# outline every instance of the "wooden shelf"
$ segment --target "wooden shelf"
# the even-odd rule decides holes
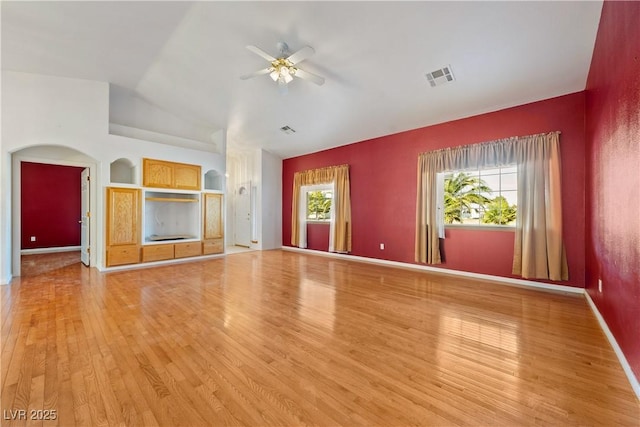
[[[190,203],[194,202],[198,202],[198,199],[175,198],[155,197],[146,197],[145,200],[147,201],[168,202],[190,202]]]

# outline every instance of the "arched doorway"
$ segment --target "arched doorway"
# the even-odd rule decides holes
[[[12,276],[21,276],[21,253],[23,244],[22,227],[22,197],[37,197],[37,194],[23,194],[21,178],[22,163],[76,167],[80,171],[84,171],[84,175],[89,177],[89,181],[77,189],[82,201],[82,208],[78,213],[77,226],[83,228],[81,248],[86,252],[83,257],[85,264],[93,267],[96,263],[96,251],[95,247],[97,226],[96,221],[96,215],[87,214],[96,209],[97,173],[97,161],[81,152],[64,146],[40,145],[22,149],[12,153],[12,212],[11,216],[12,228],[12,247],[11,251],[12,257]]]

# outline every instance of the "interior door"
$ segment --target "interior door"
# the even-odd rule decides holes
[[[251,187],[250,184],[245,184],[240,186],[236,193],[235,216],[235,244],[239,246],[250,247],[251,233],[251,198],[250,191]]]
[[[87,266],[90,266],[90,255],[89,222],[90,214],[89,210],[90,202],[89,204],[90,196],[90,181],[89,168],[85,168],[81,174],[81,218],[80,222],[81,230],[81,262]]]

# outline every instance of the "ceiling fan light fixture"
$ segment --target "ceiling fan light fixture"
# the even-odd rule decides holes
[[[287,84],[291,82],[293,79],[289,69],[285,67],[286,68],[283,68],[281,72],[281,76]]]
[[[303,70],[296,67],[296,64],[306,59],[314,53],[314,49],[309,46],[305,46],[296,52],[288,56],[288,46],[284,43],[279,43],[278,46],[282,56],[275,58],[256,46],[249,45],[247,48],[270,62],[270,67],[255,72],[247,75],[241,76],[241,80],[245,80],[257,76],[267,74],[283,89],[287,84],[293,81],[295,77],[310,81],[318,85],[324,84],[324,78]]]

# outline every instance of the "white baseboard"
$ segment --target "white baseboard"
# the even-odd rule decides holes
[[[80,251],[82,246],[66,246],[64,247],[53,247],[47,248],[27,249],[23,249],[20,251],[21,255],[39,254],[50,253],[59,253],[63,252]]]
[[[631,385],[631,386],[637,397],[640,401],[640,383],[634,374],[623,352],[598,309],[587,291],[585,291],[585,297],[595,316],[600,326],[613,349]]]
[[[12,280],[12,276],[10,274],[9,276],[1,278],[0,281],[0,286],[8,285],[10,284]]]
[[[329,257],[368,263],[429,272],[467,277],[512,285],[541,289],[550,291],[561,292],[576,294],[584,294],[583,288],[545,283],[522,279],[512,278],[454,270],[409,263],[356,256],[315,250],[296,248],[298,247],[282,246],[283,250]]]
[[[123,265],[121,266],[105,267],[100,266],[96,267],[100,272],[105,273],[127,270],[143,269],[146,268],[171,265],[184,263],[202,261],[212,259],[225,257],[226,253],[221,254],[215,254],[202,256],[202,255],[191,257],[167,260]]]

